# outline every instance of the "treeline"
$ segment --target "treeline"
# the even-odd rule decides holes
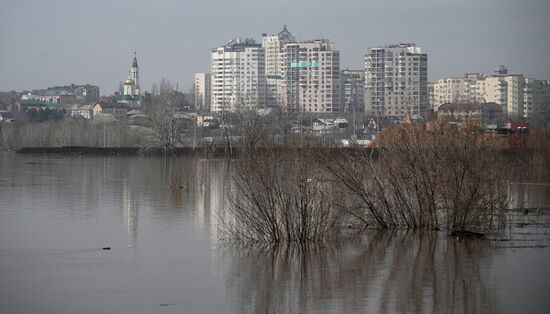
[[[22,147],[50,147],[73,146],[108,147],[145,147],[150,138],[146,129],[121,123],[105,124],[96,124],[72,120],[63,120],[61,121],[51,121],[39,123],[0,123],[0,149],[5,150],[16,150]]]

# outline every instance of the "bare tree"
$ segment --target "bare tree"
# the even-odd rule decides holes
[[[177,144],[181,144],[180,136],[183,131],[183,125],[181,120],[178,116],[176,99],[171,95],[162,94],[153,100],[152,106],[148,113],[149,113],[149,122],[151,129],[151,135],[150,142],[147,148],[162,148],[167,154],[173,151]]]
[[[253,150],[260,145],[265,144],[269,141],[269,144],[272,144],[272,127],[271,129],[272,124],[268,116],[259,114],[257,110],[245,109],[241,109],[235,116],[235,124],[236,132],[240,137],[240,145],[246,150]]]

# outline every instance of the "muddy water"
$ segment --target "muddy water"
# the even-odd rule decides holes
[[[511,227],[484,241],[465,241],[449,238],[440,233],[400,232],[370,232],[358,237],[324,245],[296,246],[237,247],[219,243],[216,229],[217,211],[225,205],[223,191],[230,181],[231,165],[222,160],[172,159],[136,157],[48,157],[45,161],[38,156],[24,156],[0,152],[0,312],[7,313],[372,313],[546,313],[550,306],[550,213],[550,187],[544,179],[536,178],[514,183],[510,190],[515,205],[530,209],[514,215]]]

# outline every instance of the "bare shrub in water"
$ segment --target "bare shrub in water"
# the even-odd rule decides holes
[[[234,187],[226,214],[222,219],[222,233],[225,238],[244,242],[278,242],[282,241],[295,242],[320,241],[337,236],[340,230],[341,215],[335,204],[336,195],[332,193],[330,185],[321,171],[313,166],[309,154],[301,154],[295,151],[281,151],[268,149],[260,151],[254,150],[243,155],[239,162],[234,180]]]
[[[348,212],[367,225],[384,228],[395,227],[418,228],[445,228],[453,230],[477,227],[485,227],[499,221],[494,218],[502,218],[507,207],[506,165],[498,149],[493,147],[473,129],[457,129],[438,126],[430,131],[411,125],[396,126],[378,140],[379,158],[372,158],[364,152],[345,152],[336,156],[323,156],[320,163],[350,192],[351,204],[359,204],[349,208]]]

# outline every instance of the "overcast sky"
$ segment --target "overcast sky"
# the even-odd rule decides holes
[[[550,0],[389,0],[379,1],[357,0],[214,0],[180,1],[50,0],[0,0],[0,91],[44,88],[49,86],[74,83],[79,84],[88,83],[101,86],[101,94],[111,94],[127,76],[134,48],[138,54],[142,90],[150,90],[153,83],[164,77],[186,90],[191,87],[194,72],[209,72],[210,62],[209,57],[210,49],[220,45],[235,37],[253,37],[260,41],[261,33],[278,34],[284,23],[300,39],[328,38],[334,41],[341,53],[341,67],[364,68],[363,59],[367,48],[394,42],[416,42],[428,55],[430,80],[452,75],[461,75],[466,72],[490,72],[499,64],[505,64],[512,73],[523,73],[531,77],[550,79]]]

